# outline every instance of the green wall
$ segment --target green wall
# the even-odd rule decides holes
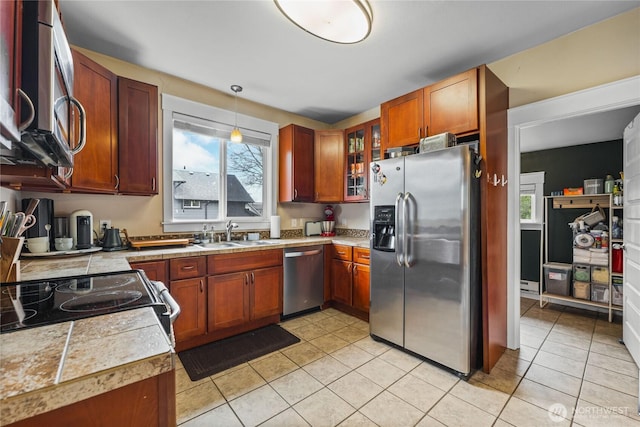
[[[544,195],[548,196],[553,191],[560,191],[566,187],[583,187],[584,179],[603,178],[610,174],[619,179],[619,172],[623,170],[623,147],[622,140],[611,141],[524,153],[521,154],[521,173],[545,171]],[[549,259],[557,262],[572,263],[572,233],[568,225],[571,221],[588,210],[572,209],[555,210],[549,209]],[[521,279],[535,281],[539,281],[539,238],[536,231],[527,231],[523,230],[521,236]]]

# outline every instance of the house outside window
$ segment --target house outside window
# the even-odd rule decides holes
[[[199,200],[193,200],[183,199],[182,201],[182,205],[183,209],[200,209],[201,205]]]
[[[230,142],[230,135],[235,119],[235,113],[163,94],[164,200],[164,231],[192,231],[200,229],[203,223],[215,226],[231,220],[240,224],[240,228],[265,229],[269,227],[269,217],[275,212],[275,178],[273,173],[277,148],[278,125],[251,117],[238,115],[238,120],[243,136],[242,143]]]

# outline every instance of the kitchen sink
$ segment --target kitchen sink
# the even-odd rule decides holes
[[[204,248],[212,249],[219,248],[228,248],[254,246],[263,246],[277,244],[277,242],[273,242],[264,240],[239,240],[237,241],[216,242],[210,243],[202,243],[195,245]]]
[[[237,247],[241,246],[236,243],[238,242],[215,242],[211,243],[201,243],[194,246],[197,246],[203,248],[213,249],[218,248],[224,248]]]
[[[227,242],[230,243],[234,243],[240,246],[256,246],[271,245],[276,244],[278,243],[274,242],[263,240],[242,240],[244,241],[239,241]]]

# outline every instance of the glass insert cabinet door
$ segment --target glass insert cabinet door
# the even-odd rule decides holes
[[[351,201],[358,200],[368,200],[368,169],[369,157],[368,152],[370,149],[368,144],[365,139],[365,127],[349,130],[346,134],[346,161],[345,200]]]
[[[375,120],[367,124],[367,129],[370,133],[371,137],[371,161],[383,159],[381,155],[381,141],[380,120]]]

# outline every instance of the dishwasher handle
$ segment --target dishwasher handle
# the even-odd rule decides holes
[[[291,252],[285,253],[285,258],[292,258],[306,256],[311,256],[321,254],[322,250],[310,250],[312,251],[307,251],[301,252],[303,251],[295,252]]]

